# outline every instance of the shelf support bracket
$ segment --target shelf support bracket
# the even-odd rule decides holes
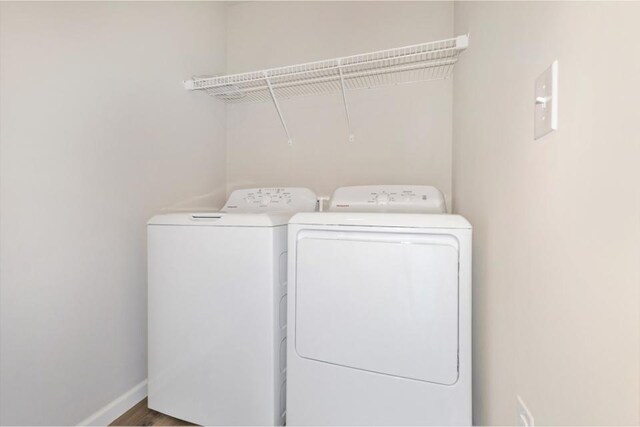
[[[346,117],[349,136],[348,138],[349,142],[353,142],[355,140],[355,136],[352,130],[349,111],[346,95],[346,90],[341,62],[342,61],[338,60],[338,68],[340,79],[341,89],[343,101]]]
[[[267,84],[274,105],[276,109],[285,132],[288,140],[288,145],[293,145],[293,140],[291,137],[278,102],[276,96],[269,78],[267,72],[264,72],[264,78]]]

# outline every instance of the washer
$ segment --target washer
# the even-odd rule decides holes
[[[298,213],[289,222],[289,319],[287,421],[289,425],[470,425],[472,405],[471,375],[471,224],[461,216],[446,214],[444,199],[440,191],[430,186],[362,186],[338,188],[334,193],[327,213]]]
[[[294,212],[315,210],[316,196],[312,191],[302,188],[263,188],[233,191],[222,211],[211,213],[173,213],[153,217],[148,224],[148,391],[150,408],[180,419],[203,425],[283,425],[285,410],[287,238],[287,222]]]

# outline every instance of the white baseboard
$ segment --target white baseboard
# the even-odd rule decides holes
[[[146,379],[131,389],[120,396],[79,423],[78,426],[107,426],[128,410],[147,396],[147,381]]]

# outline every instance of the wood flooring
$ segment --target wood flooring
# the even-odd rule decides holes
[[[113,422],[110,426],[193,426],[195,425],[185,421],[177,419],[148,408],[147,403],[147,399],[145,398]]]

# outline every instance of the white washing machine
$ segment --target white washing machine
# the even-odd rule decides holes
[[[472,421],[471,355],[471,224],[461,216],[446,214],[443,196],[437,189],[427,186],[363,186],[339,188],[334,192],[328,213],[298,213],[289,222],[289,319],[287,425],[470,425]]]
[[[300,188],[265,188],[234,191],[221,212],[207,213],[177,213],[154,216],[148,224],[148,403],[150,408],[180,419],[203,425],[283,425],[285,409],[287,239],[287,222],[294,212],[314,211],[317,197],[311,190]]]

